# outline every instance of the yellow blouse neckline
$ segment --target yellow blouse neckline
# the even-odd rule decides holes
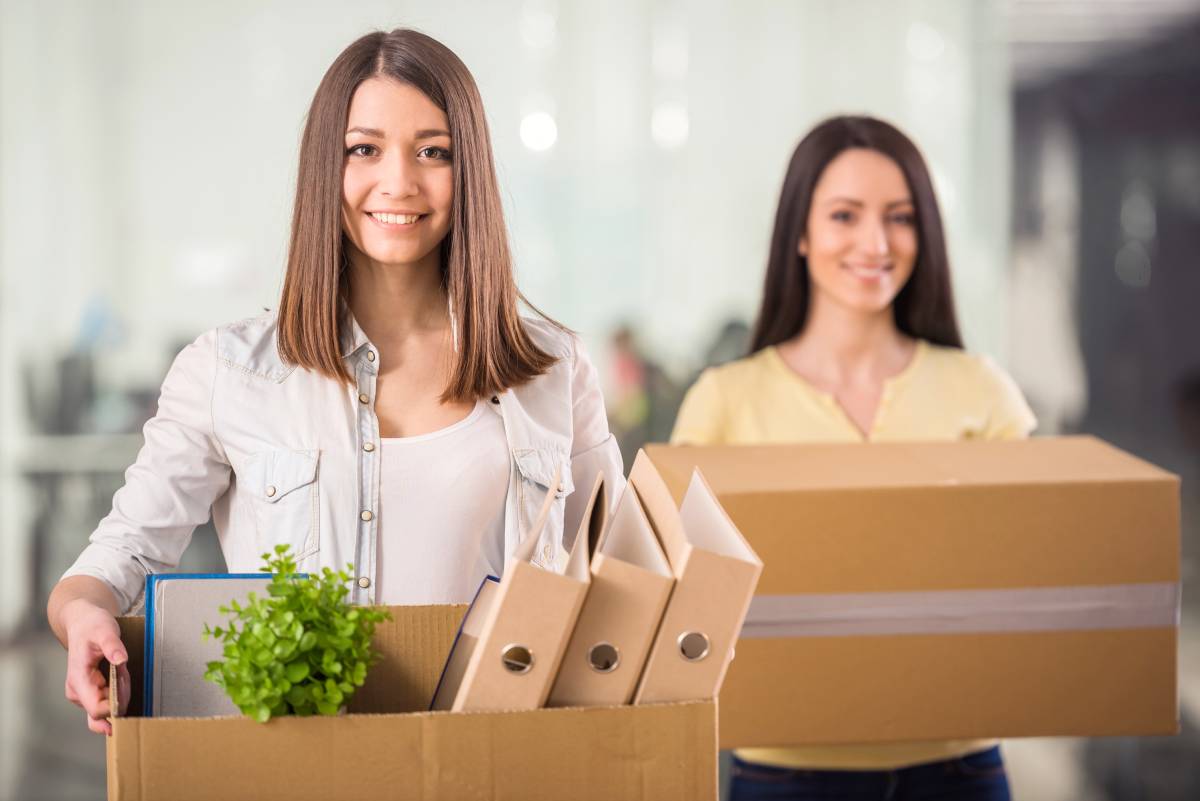
[[[910,378],[923,358],[928,347],[928,343],[922,339],[917,339],[914,352],[908,363],[898,372],[883,381],[883,389],[885,396],[890,388],[905,382]],[[778,351],[778,346],[772,345],[764,349],[772,362],[793,380],[797,382],[808,391],[816,395],[832,398],[831,394],[818,388],[807,379],[790,367]]]
[[[774,364],[777,370],[782,371],[794,385],[798,386],[805,392],[819,399],[842,417],[845,424],[865,443],[874,439],[887,408],[894,396],[896,388],[904,384],[912,376],[923,359],[928,346],[925,340],[917,339],[913,356],[901,370],[883,381],[881,396],[868,430],[863,432],[833,395],[818,388],[807,379],[791,368],[779,353],[777,347],[773,345],[766,348],[768,360]]]

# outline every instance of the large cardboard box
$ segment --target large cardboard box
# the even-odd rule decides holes
[[[646,447],[678,502],[695,467],[699,466],[731,518],[763,560],[763,573],[721,694],[721,747],[801,745],[1019,736],[1168,734],[1178,731],[1176,666],[1179,596],[1179,483],[1177,477],[1093,438],[1069,437],[1010,442],[736,447]]]
[[[478,713],[426,712],[465,606],[389,607],[394,619],[378,628],[375,643],[385,656],[374,667],[343,717],[277,718],[264,725],[245,718],[142,718],[136,700],[125,716],[113,719],[113,733],[107,742],[108,798],[112,801],[199,801],[245,799],[290,801],[344,799],[411,799],[415,801],[610,799],[716,799],[716,704],[712,701],[641,706],[570,708]],[[130,653],[134,699],[140,699],[142,617],[120,618],[123,639]]]

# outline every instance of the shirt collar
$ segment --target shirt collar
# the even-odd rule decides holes
[[[348,308],[343,302],[339,318],[339,335],[341,354],[342,359],[349,357],[365,346],[371,344]]]

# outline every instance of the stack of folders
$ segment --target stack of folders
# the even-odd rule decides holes
[[[223,644],[215,638],[205,639],[202,632],[206,623],[214,627],[224,623],[225,617],[218,609],[234,600],[245,602],[252,591],[265,596],[270,574],[151,574],[146,578],[143,678],[144,716],[203,717],[241,714],[221,687],[204,679],[207,662],[221,659]]]
[[[602,484],[598,481],[591,496],[591,508],[584,516],[583,532],[576,536],[563,573],[550,571],[533,562],[536,548],[557,493],[549,491],[533,527],[506,563],[503,578],[485,578],[460,627],[430,707],[435,710],[474,711],[535,709],[544,706],[589,585],[588,556],[592,518],[605,513]],[[551,487],[557,487],[562,473],[556,472]]]
[[[503,579],[486,579],[465,616],[430,708],[460,711],[627,704],[708,699],[717,695],[763,566],[760,560],[737,530],[698,471],[694,473],[681,507],[677,507],[663,479],[641,452],[610,520],[603,480],[597,479],[563,575],[546,571],[530,561],[550,507],[544,507],[533,530],[506,565]]]
[[[714,698],[718,694],[762,569],[762,562],[737,529],[698,470],[694,472],[681,505],[677,508],[666,483],[644,452],[638,453],[628,481],[636,492],[666,554],[675,578],[674,588],[648,656],[634,699],[637,704]]]

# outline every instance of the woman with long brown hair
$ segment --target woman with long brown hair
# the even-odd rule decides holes
[[[66,697],[85,709],[92,731],[111,732],[105,680],[96,668],[102,658],[120,667],[121,690],[128,691],[127,657],[114,617],[140,605],[147,574],[173,569],[197,526],[212,516],[229,570],[255,571],[262,552],[286,543],[304,571],[353,566],[352,600],[366,605],[468,602],[483,576],[502,572],[505,557],[526,536],[548,492],[557,496],[537,544],[535,560],[549,569],[561,569],[587,499],[572,488],[590,486],[599,472],[619,491],[621,458],[609,430],[595,370],[572,334],[548,318],[522,318],[482,102],[474,80],[457,56],[429,36],[403,29],[366,35],[338,55],[315,93],[304,129],[287,271],[278,312],[226,325],[204,334],[179,355],[164,381],[157,414],[145,427],[145,445],[88,546],[50,595],[49,623],[68,650]]]
[[[916,146],[894,126],[870,117],[838,117],[819,124],[796,147],[784,182],[774,228],[761,307],[748,357],[704,372],[685,398],[671,441],[694,444],[742,444],[1015,438],[1029,435],[1036,423],[1013,381],[988,359],[964,352],[954,309],[949,265],[940,216],[929,172]],[[956,741],[793,749],[761,748],[741,750],[734,757],[732,799],[896,799],[945,798],[993,801],[1009,797],[1002,759],[994,741]]]

